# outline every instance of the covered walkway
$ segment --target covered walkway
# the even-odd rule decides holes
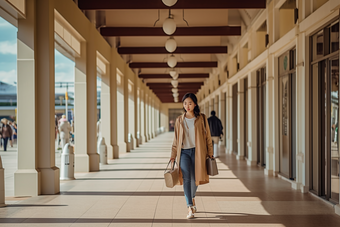
[[[165,187],[163,179],[163,171],[168,160],[173,134],[168,132],[155,138],[128,153],[121,154],[120,159],[109,160],[109,164],[101,166],[100,172],[77,173],[75,181],[61,181],[61,195],[42,195],[37,197],[19,198],[15,201],[7,202],[8,206],[0,209],[0,226],[163,226],[226,226],[230,227],[239,226],[274,226],[278,227],[289,226],[301,227],[340,226],[340,219],[333,211],[332,205],[315,197],[309,193],[304,194],[291,188],[290,183],[276,177],[264,175],[263,167],[253,166],[248,166],[245,160],[236,160],[236,156],[231,154],[221,154],[219,161],[219,168],[220,174],[211,179],[211,183],[199,187],[197,198],[198,211],[194,220],[186,220],[186,206],[181,185],[171,189]]]

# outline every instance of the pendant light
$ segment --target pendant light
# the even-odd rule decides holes
[[[173,37],[169,37],[171,38],[167,39],[166,44],[165,42],[165,47],[167,51],[171,53],[175,51],[177,47],[177,43],[175,39]]]
[[[172,35],[176,30],[176,23],[173,18],[173,15],[168,15],[170,16],[166,19],[165,20],[163,24],[163,31],[168,35]]]
[[[172,80],[171,83],[174,88],[177,88],[178,86],[178,80]]]
[[[171,55],[168,59],[167,63],[169,67],[174,68],[177,64],[177,60],[175,56],[173,55]]]
[[[171,7],[177,3],[177,0],[162,0],[162,1],[166,6]]]

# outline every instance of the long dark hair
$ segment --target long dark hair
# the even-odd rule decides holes
[[[196,98],[195,94],[191,93],[187,93],[183,96],[182,100],[182,104],[183,103],[185,99],[190,98],[191,98],[196,105],[193,112],[194,112],[196,118],[197,117],[200,115],[200,110],[199,106],[197,102],[197,96]],[[184,111],[187,112],[185,108],[183,106]]]

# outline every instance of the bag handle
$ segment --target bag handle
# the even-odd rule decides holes
[[[168,167],[171,162],[171,159],[168,163],[168,165],[167,165],[165,170],[164,173],[165,173],[168,168]],[[174,164],[171,170],[174,170],[175,164],[177,165],[176,161],[174,161]]]

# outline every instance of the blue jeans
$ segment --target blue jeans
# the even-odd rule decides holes
[[[197,189],[198,186],[196,186],[195,181],[195,148],[192,148],[188,149],[181,149],[180,166],[183,177],[183,185],[184,193],[187,205],[188,206],[193,206],[193,204],[192,199],[196,197],[195,196]]]

